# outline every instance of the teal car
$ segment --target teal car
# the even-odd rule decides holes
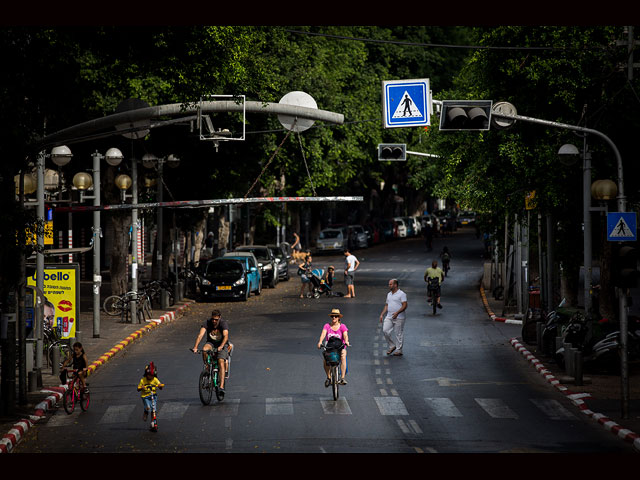
[[[249,290],[249,294],[253,293],[260,296],[262,288],[262,277],[258,262],[254,254],[250,252],[228,252],[221,258],[228,258],[240,260],[243,264],[247,273],[247,281],[250,285]]]

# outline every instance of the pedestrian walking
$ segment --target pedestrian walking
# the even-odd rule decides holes
[[[394,278],[388,281],[389,291],[387,295],[385,305],[380,317],[380,322],[383,327],[383,333],[389,347],[387,351],[387,355],[402,356],[404,328],[406,317],[405,312],[407,308],[407,298],[406,293],[399,289],[398,280]]]
[[[344,272],[345,278],[345,284],[348,290],[344,298],[351,298],[355,297],[354,275],[360,263],[354,255],[350,253],[349,249],[344,249],[345,261],[345,268]]]

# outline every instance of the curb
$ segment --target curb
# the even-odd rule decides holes
[[[45,387],[40,392],[52,394],[36,405],[34,414],[29,416],[29,418],[20,420],[5,434],[0,439],[0,453],[9,453],[21,440],[32,426],[44,417],[47,411],[55,409],[56,405],[62,398],[67,387],[65,384],[59,387]],[[97,369],[128,345],[153,329],[165,323],[173,321],[181,314],[190,307],[191,303],[185,303],[174,311],[167,312],[156,319],[150,319],[146,325],[133,333],[117,344],[107,352],[88,366],[87,377],[94,373]]]
[[[589,417],[622,440],[632,444],[635,450],[640,452],[640,436],[630,430],[624,428],[604,415],[599,413],[594,412],[588,408],[584,400],[592,395],[588,393],[575,393],[570,391],[567,387],[562,385],[544,366],[539,360],[535,357],[514,337],[510,342],[513,347],[525,357],[548,382],[570,399],[572,403],[578,407],[582,413]]]
[[[492,311],[489,306],[483,286],[481,283],[480,288],[480,294],[482,298],[483,303],[492,320],[494,321],[512,324],[522,325],[522,320],[509,319],[502,317],[497,317]]]
[[[527,359],[545,379],[549,383],[566,396],[584,414],[624,441],[631,443],[636,451],[640,452],[640,436],[628,429],[626,429],[604,415],[599,413],[595,413],[587,407],[584,399],[592,396],[588,393],[579,393],[571,392],[566,386],[562,385],[548,369],[520,343],[516,337],[510,340],[511,345]],[[480,293],[487,312],[493,321],[503,321],[506,323],[517,323],[522,324],[522,321],[502,319],[498,317],[491,311],[482,285],[480,285]]]

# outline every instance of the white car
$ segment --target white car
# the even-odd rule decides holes
[[[347,240],[346,235],[343,229],[333,228],[328,228],[320,231],[316,241],[316,251],[320,252],[331,251],[341,251],[347,247]]]
[[[406,238],[407,236],[407,228],[404,221],[401,217],[395,217],[394,221],[396,225],[398,234],[398,238]]]

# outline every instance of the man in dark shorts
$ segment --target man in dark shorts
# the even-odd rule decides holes
[[[197,354],[198,346],[206,334],[206,342],[202,350],[206,351],[210,350],[214,350],[214,358],[218,360],[220,375],[220,390],[224,393],[225,380],[227,368],[227,361],[233,346],[229,341],[229,336],[228,325],[226,320],[221,319],[221,314],[219,310],[213,310],[209,319],[202,325],[194,346],[191,350]],[[203,361],[206,361],[206,353],[203,353]]]

